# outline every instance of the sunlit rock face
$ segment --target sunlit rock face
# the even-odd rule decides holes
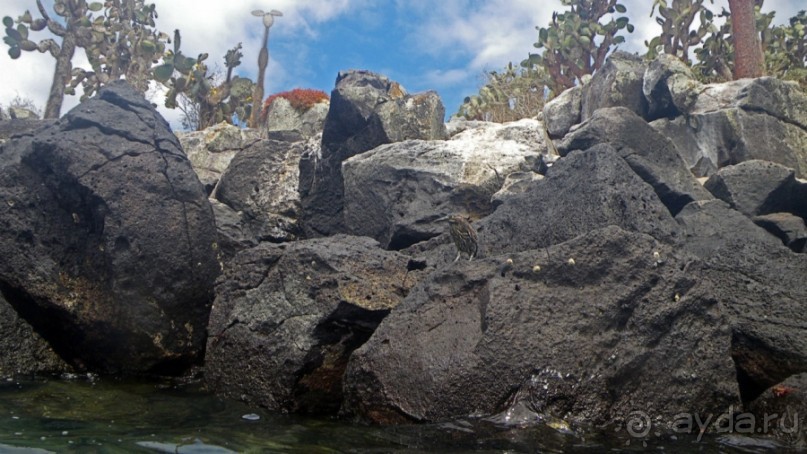
[[[205,187],[208,194],[210,194],[236,154],[252,145],[260,139],[260,133],[255,129],[242,129],[236,126],[223,122],[201,131],[177,132],[177,136],[194,170]]]
[[[335,88],[332,92],[330,106],[325,122],[320,153],[307,155],[300,163],[300,192],[303,209],[303,225],[307,236],[319,236],[343,232],[344,186],[342,163],[349,158],[384,144],[411,139],[433,140],[445,139],[447,135],[444,123],[445,109],[437,93],[431,92],[409,95],[402,86],[384,76],[366,71],[347,71],[339,74]]]
[[[317,102],[302,112],[295,109],[287,99],[278,96],[266,110],[266,116],[265,127],[268,132],[283,131],[298,131],[303,138],[311,138],[322,133],[326,116],[329,109],[329,101]]]
[[[281,137],[258,140],[236,154],[223,174],[213,194],[214,199],[230,208],[239,219],[238,223],[246,239],[254,245],[262,241],[279,242],[293,241],[302,238],[302,229],[299,222],[301,214],[301,204],[298,190],[299,180],[299,166],[302,155],[319,151],[319,136],[304,141],[298,135],[285,140]],[[230,221],[219,217],[221,210],[216,210],[219,228]],[[231,250],[227,247],[226,256],[232,256],[239,248]],[[228,237],[228,233],[220,230],[220,236]]]
[[[653,127],[673,140],[678,152],[697,176],[709,176],[722,167],[750,160],[764,160],[781,164],[795,170],[798,177],[804,178],[807,173],[807,97],[795,83],[772,78],[746,79],[718,84],[699,85],[691,82],[683,89],[674,87],[682,85],[681,76],[671,76],[666,82],[667,90],[677,93],[675,105],[676,114],[651,122]]]
[[[437,236],[445,231],[446,224],[438,219],[452,213],[460,213],[475,219],[485,217],[495,209],[491,197],[503,186],[506,175],[519,171],[530,172],[548,151],[543,139],[543,125],[536,120],[526,119],[504,124],[482,123],[458,133],[446,141],[412,140],[383,145],[349,159],[342,166],[344,181],[344,221],[346,230],[353,234],[373,237],[386,248],[398,250]]]

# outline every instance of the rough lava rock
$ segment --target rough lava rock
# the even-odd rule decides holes
[[[290,102],[286,98],[278,97],[272,103],[266,111],[266,121],[265,123],[267,132],[288,131],[298,131],[304,139],[312,138],[322,133],[326,116],[329,109],[329,102],[326,101],[317,103],[310,108],[303,112],[299,112],[293,108]]]
[[[510,197],[527,192],[532,186],[534,182],[544,179],[544,175],[538,173],[533,171],[524,171],[522,172],[514,172],[507,175],[501,189],[494,194],[491,199],[491,203],[496,207],[504,203]]]
[[[711,195],[699,183],[678,154],[672,141],[659,133],[633,112],[623,107],[598,109],[593,116],[567,135],[557,147],[562,156],[574,150],[585,150],[601,143],[607,143],[614,147],[620,155],[641,178],[651,185],[672,214],[676,214],[691,201],[712,199]]]
[[[223,122],[201,131],[185,132],[178,132],[177,136],[182,146],[201,182],[205,185],[208,194],[212,193],[221,176],[226,170],[234,156],[242,150],[249,147],[259,140],[259,132],[255,130],[245,129]]]
[[[715,197],[727,203],[734,209],[750,217],[778,212],[800,213],[800,205],[804,206],[805,202],[796,199],[797,184],[794,171],[781,165],[765,161],[751,160],[735,165],[722,168],[708,179],[704,185]]]
[[[708,414],[740,403],[735,366],[730,354],[731,338],[730,325],[716,298],[690,274],[701,268],[676,254],[674,247],[657,242],[648,235],[627,232],[611,225],[549,248],[550,260],[541,249],[511,254],[512,267],[502,274],[499,260],[485,259],[448,265],[430,275],[384,320],[367,343],[353,353],[346,373],[344,414],[383,424],[448,420],[469,415],[491,415],[507,409],[525,388],[534,412],[592,425],[606,424],[628,416],[635,408],[668,412],[667,417],[697,409]]]
[[[379,241],[383,247],[398,250],[429,239],[445,232],[446,224],[436,220],[448,214],[459,213],[477,219],[492,213],[491,196],[501,188],[505,177],[514,171],[529,171],[547,150],[543,141],[542,124],[535,120],[526,119],[516,122],[501,124],[489,123],[461,132],[447,141],[405,141],[381,146],[344,161],[342,172],[345,178],[345,226],[351,234],[370,236]]]
[[[280,242],[298,240],[303,234],[298,222],[301,215],[300,197],[298,191],[299,181],[299,166],[302,155],[318,151],[318,139],[314,138],[306,141],[259,140],[241,151],[233,158],[215,190],[214,197],[240,214],[243,220],[242,230],[258,242],[263,241]]]
[[[616,225],[628,230],[648,234],[662,241],[671,241],[678,235],[679,227],[652,188],[633,172],[627,163],[609,145],[598,145],[586,151],[575,151],[554,164],[543,179],[533,182],[524,193],[511,196],[490,216],[478,222],[479,242],[487,254],[496,255],[546,247],[566,241],[595,229]]]
[[[299,188],[303,209],[303,226],[308,237],[312,237],[344,232],[343,222],[344,194],[342,163],[351,157],[384,144],[412,139],[431,140],[445,139],[447,135],[444,120],[445,110],[439,97],[434,91],[409,96],[400,85],[383,76],[366,71],[348,71],[339,73],[331,98],[330,108],[324,124],[321,152],[308,154],[300,161],[300,184]]]
[[[690,203],[676,218],[688,235],[673,243],[657,241],[650,236],[609,226],[543,249],[530,249],[495,257],[441,266],[417,285],[350,360],[345,377],[343,414],[382,424],[449,420],[470,415],[502,415],[515,408],[591,427],[620,426],[637,407],[653,417],[654,427],[671,427],[680,413],[721,414],[757,398],[762,392],[792,375],[807,371],[807,346],[803,335],[807,322],[803,306],[807,293],[803,285],[807,261],[720,200]]]
[[[770,422],[762,429],[767,438],[776,440],[780,443],[773,448],[789,449],[796,452],[804,451],[807,447],[807,432],[804,428],[807,421],[807,374],[797,374],[767,390],[755,400],[747,405],[745,409],[755,417],[757,422]]]
[[[266,243],[239,253],[226,269],[216,288],[217,296],[210,319],[205,378],[212,390],[220,394],[278,411],[336,414],[341,402],[342,376],[350,354],[370,336],[380,322],[400,301],[417,279],[418,272],[407,273],[407,257],[380,249],[377,242],[368,238],[338,235],[331,237],[277,245]]]
[[[216,223],[218,237],[217,241],[220,261],[225,264],[236,255],[239,251],[256,246],[259,242],[253,232],[247,227],[247,223],[244,218],[244,213],[235,210],[225,204],[214,199],[208,199],[212,207]]]
[[[17,313],[11,305],[0,295],[0,378],[8,378],[19,375],[71,372],[73,369],[55,353],[48,343],[23,319]]]
[[[651,186],[638,177],[612,147],[604,144],[582,152],[576,151],[557,161],[542,178],[525,183],[519,192],[505,197],[491,215],[471,224],[478,231],[479,257],[498,256],[503,267],[508,254],[540,248],[547,255],[547,247],[564,242],[593,230],[615,225],[627,230],[647,234],[664,243],[673,243],[684,234]],[[419,262],[425,263],[429,270],[439,269],[452,261],[457,255],[444,224],[444,234],[427,241],[415,245],[403,251]]]
[[[749,160],[757,159],[775,162],[794,169],[799,177],[807,175],[807,113],[807,96],[793,83],[765,77],[757,79],[746,79],[720,84],[710,84],[689,93],[697,96],[691,106],[678,106],[684,115],[671,119],[663,119],[652,122],[653,127],[672,139],[679,153],[691,169],[716,169]],[[700,173],[696,176],[708,176],[710,173]]]
[[[807,293],[803,280],[807,274],[807,262],[804,255],[794,253],[777,238],[756,225],[748,218],[719,200],[691,203],[675,219],[686,229],[687,235],[681,249],[696,256],[709,267],[697,276],[710,282],[714,295],[721,303],[721,308],[732,320],[732,355],[737,365],[739,382],[744,401],[751,401],[766,389],[795,374],[807,371],[807,338],[801,334],[807,327],[807,313],[804,309]]]
[[[205,191],[167,123],[140,94],[123,82],[114,82],[49,126],[0,147],[0,251],[0,291],[13,308],[72,366],[103,372],[179,372],[202,357],[214,280],[220,271],[216,256],[216,229]]]
[[[49,125],[55,122],[55,120],[42,120],[30,119],[28,120],[14,119],[8,120],[0,120],[0,145],[12,138],[22,137],[27,135],[31,135],[35,130]]]
[[[555,139],[559,139],[566,135],[573,126],[581,123],[581,113],[582,105],[583,87],[578,85],[563,91],[560,95],[546,103],[543,109],[543,120],[550,138]]]
[[[807,253],[807,224],[804,218],[788,213],[772,213],[767,215],[756,216],[752,218],[755,224],[763,228],[777,237],[788,247],[795,252],[800,253]]]
[[[702,86],[695,78],[690,68],[679,58],[670,54],[663,53],[650,63],[644,74],[642,90],[648,104],[648,112],[646,118],[650,121],[661,118],[672,118],[692,110],[692,106],[696,103]]]
[[[643,94],[643,84],[646,67],[642,57],[622,51],[617,51],[608,57],[604,65],[594,73],[589,83],[582,86],[581,117],[583,121],[590,119],[596,111],[602,108],[617,107],[625,107],[641,117],[646,117],[648,109],[648,103]]]
[[[753,406],[790,377],[807,371],[806,256],[794,252],[801,244],[807,186],[790,169],[756,161],[716,171],[733,160],[713,161],[686,148],[689,138],[671,140],[646,122],[651,119],[689,118],[685,124],[709,143],[709,134],[731,138],[750,116],[761,129],[743,130],[743,134],[759,135],[757,156],[780,152],[770,134],[796,145],[802,114],[784,101],[789,85],[765,79],[716,85],[697,85],[687,70],[661,58],[642,71],[642,85],[627,70],[602,91],[614,90],[620,79],[630,91],[612,99],[646,98],[648,110],[637,113],[627,107],[604,107],[607,96],[586,122],[572,127],[557,146],[563,157],[547,169],[540,161],[517,166],[523,180],[489,203],[494,212],[471,223],[479,233],[480,255],[472,261],[451,262],[457,253],[442,225],[429,226],[435,215],[469,207],[449,200],[456,177],[443,187],[445,175],[463,175],[467,168],[453,161],[452,143],[418,140],[385,145],[374,139],[382,123],[371,119],[378,99],[389,105],[395,85],[356,76],[349,81],[351,97],[364,100],[332,119],[365,127],[361,134],[329,137],[321,153],[312,153],[302,167],[301,192],[309,191],[317,178],[337,169],[340,193],[330,199],[334,224],[377,237],[388,248],[419,228],[404,256],[381,250],[376,242],[345,237],[259,247],[239,253],[219,287],[221,310],[212,316],[209,352],[217,357],[212,376],[217,392],[277,410],[334,414],[380,423],[407,423],[472,417],[509,425],[514,414],[531,416],[530,422],[560,417],[574,427],[621,429],[636,408],[646,412],[660,431],[682,412],[706,417]],[[385,289],[404,301],[388,313],[358,303]],[[452,138],[467,135],[471,144],[488,128],[483,123],[452,121]],[[717,174],[708,186],[737,209],[713,197],[692,174],[692,166]],[[707,114],[728,111],[723,118],[726,129],[702,129]],[[345,298],[343,282],[357,282],[365,299]],[[492,172],[484,170],[475,184],[485,188]],[[543,130],[523,135],[536,143],[543,138]],[[324,216],[323,197],[310,216]],[[501,136],[484,147],[502,146]],[[339,142],[338,154],[326,148]]]

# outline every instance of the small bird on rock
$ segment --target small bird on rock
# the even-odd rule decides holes
[[[473,259],[476,255],[478,250],[478,238],[476,232],[467,219],[459,215],[449,215],[439,220],[447,220],[449,225],[449,233],[457,249],[458,253],[454,261],[455,263],[464,252],[469,255],[469,261]]]

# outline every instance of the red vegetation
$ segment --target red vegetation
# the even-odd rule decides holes
[[[328,101],[329,97],[326,93],[320,90],[308,89],[293,89],[293,90],[277,93],[267,97],[263,104],[262,119],[265,121],[269,106],[278,98],[283,98],[289,101],[290,105],[298,112],[302,113],[305,112],[318,103]]]

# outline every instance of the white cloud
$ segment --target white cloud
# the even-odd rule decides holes
[[[425,85],[433,86],[438,88],[457,84],[465,81],[473,74],[465,69],[450,69],[448,70],[432,70],[427,72],[424,76],[425,81],[424,82]]]
[[[244,71],[246,76],[254,78],[263,30],[261,19],[250,14],[253,10],[262,9],[266,10],[275,9],[282,11],[284,16],[277,19],[276,24],[271,30],[272,34],[316,36],[317,25],[366,6],[370,0],[276,0],[268,4],[259,0],[241,0],[237,2],[223,2],[219,0],[171,0],[157,3],[157,28],[173,36],[173,30],[180,29],[182,38],[181,49],[185,55],[195,56],[202,52],[209,53],[208,63],[210,67],[224,67],[223,57],[227,50],[241,42],[244,56],[239,70]],[[25,52],[19,60],[12,61],[7,53],[7,46],[0,43],[0,68],[4,68],[0,76],[0,104],[7,104],[16,96],[31,98],[38,106],[44,107],[52,81],[55,60],[48,54]],[[273,86],[282,84],[288,76],[283,63],[274,60],[271,54],[271,39],[270,35],[270,64],[268,71],[266,92],[271,92]],[[0,14],[16,17],[33,6],[31,0],[4,0]],[[61,113],[78,104],[77,97],[67,96]],[[87,65],[81,49],[77,49],[74,66]],[[161,108],[165,116],[176,117],[175,113]],[[44,39],[44,33],[38,33],[35,38]]]
[[[405,48],[440,60],[442,65],[422,75],[423,81],[437,88],[479,86],[479,75],[485,70],[498,70],[510,62],[518,63],[526,58],[537,38],[535,27],[548,25],[553,10],[563,10],[560,0],[537,1],[533,0],[397,0],[393,3],[380,0],[275,0],[242,0],[235,2],[216,0],[158,0],[157,28],[170,34],[177,28],[182,31],[182,51],[192,57],[207,51],[209,66],[223,67],[224,53],[239,42],[243,44],[242,74],[254,78],[263,29],[260,19],[250,14],[255,9],[276,9],[284,12],[271,30],[272,37],[295,37],[285,40],[285,52],[275,56],[270,40],[270,65],[266,82],[266,93],[305,83],[311,72],[307,64],[317,58],[316,50],[309,44],[323,28],[339,18],[351,15],[368,24],[368,30],[385,33],[370,26],[389,11],[396,11],[400,18],[396,25],[407,33]],[[0,104],[6,104],[17,95],[30,98],[43,107],[51,84],[54,61],[51,56],[27,52],[17,61],[10,61],[5,44],[0,47]],[[622,48],[635,52],[645,52],[644,41],[658,33],[658,26],[649,15],[649,0],[623,0],[636,29]],[[766,0],[765,11],[777,10],[777,23],[784,22],[804,7],[803,0]],[[3,0],[2,14],[16,15],[33,6],[33,0]],[[717,0],[710,6],[716,12],[727,5],[727,0]],[[63,112],[77,103],[76,97],[67,97]],[[390,68],[391,76],[403,68]],[[80,49],[74,64],[79,65]]]
[[[526,57],[537,37],[535,25],[548,23],[551,17],[553,6],[547,7],[546,2],[541,3],[529,0],[495,0],[483,3],[479,2],[453,0],[444,3],[440,6],[422,13],[422,22],[416,25],[412,33],[413,40],[427,52],[434,54],[466,56],[467,69],[475,70],[494,69],[504,66],[508,61],[519,62]],[[424,3],[433,4],[416,0],[414,9],[419,11]]]
[[[544,27],[548,25],[553,11],[562,11],[566,9],[559,0],[537,2],[533,0],[493,0],[482,2],[467,0],[446,0],[442,2],[433,2],[429,0],[397,0],[396,5],[399,9],[408,9],[418,13],[421,22],[414,24],[410,37],[424,53],[435,56],[462,56],[454,69],[428,73],[426,78],[438,84],[450,75],[452,83],[462,83],[464,73],[466,84],[484,70],[496,70],[503,67],[509,62],[518,63],[527,57],[528,53],[536,50],[532,45],[537,39],[536,26]],[[660,33],[660,27],[650,15],[651,2],[647,0],[623,0],[635,29],[634,33],[626,35],[627,42],[620,47],[624,50],[643,54],[646,50],[645,42]],[[803,0],[767,0],[763,11],[777,10],[776,23],[783,23],[800,9],[804,9]],[[728,8],[728,0],[715,0],[714,4],[706,3],[715,13],[719,13],[723,7]]]

